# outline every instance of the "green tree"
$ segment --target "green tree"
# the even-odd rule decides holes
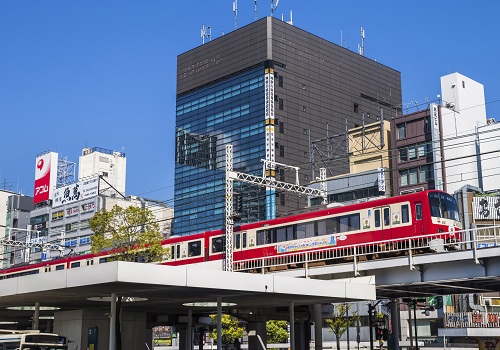
[[[338,304],[334,306],[334,311],[333,318],[325,319],[325,323],[330,327],[330,331],[334,333],[336,337],[337,350],[340,350],[340,339],[342,335],[346,332],[347,328],[360,318],[359,317],[356,311],[350,312],[351,308],[349,304]],[[349,311],[349,318],[346,317],[347,311]]]
[[[167,256],[167,250],[161,246],[161,242],[163,238],[160,232],[159,226],[152,212],[148,209],[144,209],[132,206],[125,208],[115,205],[110,211],[102,210],[96,213],[89,221],[90,227],[94,233],[91,237],[91,251],[95,254],[102,252],[104,250],[111,250],[110,260],[119,261],[134,261],[151,262],[164,260]]]
[[[244,333],[244,328],[239,326],[239,322],[237,318],[230,315],[223,314],[221,319],[222,327],[222,344],[233,344],[236,339],[243,337]],[[217,341],[217,328],[215,327],[209,334],[211,338]],[[217,315],[213,313],[210,317],[215,325],[217,324]]]
[[[283,343],[287,342],[289,334],[287,328],[288,322],[281,320],[270,320],[266,322],[267,343],[274,344]]]

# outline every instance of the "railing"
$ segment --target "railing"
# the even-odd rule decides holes
[[[474,312],[465,312],[463,313],[445,313],[444,318],[444,322],[445,328],[500,328],[500,313]]]
[[[410,238],[380,241],[339,247],[335,246],[318,250],[290,253],[237,261],[233,266],[233,271],[262,272],[295,268],[302,268],[307,269],[308,267],[329,264],[353,262],[354,266],[354,272],[358,276],[358,262],[362,261],[387,258],[399,256],[409,256],[410,269],[414,269],[413,262],[414,255],[419,254],[442,252],[453,250],[473,250],[475,261],[478,262],[477,255],[477,249],[500,245],[500,225],[453,232],[456,240],[451,240],[452,232],[415,236]]]

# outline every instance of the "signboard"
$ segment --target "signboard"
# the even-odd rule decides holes
[[[379,192],[381,192],[385,193],[386,189],[385,176],[385,169],[383,168],[378,168],[378,188]]]
[[[274,70],[271,68],[266,68],[264,80],[265,82],[265,120],[266,158],[267,161],[275,162],[275,131],[274,126],[275,122],[274,89]],[[270,187],[266,187],[266,218],[267,220],[276,218],[276,204],[275,189]],[[265,168],[267,173],[263,176],[274,178],[274,174],[275,166],[266,164]]]
[[[473,214],[475,220],[500,220],[500,197],[473,197]]]
[[[53,197],[53,187],[55,187],[57,179],[57,172],[58,154],[54,152],[50,152],[40,155],[36,158],[35,169],[34,199],[34,204],[54,198]]]
[[[432,145],[434,166],[434,171],[435,189],[443,190],[442,162],[441,143],[441,139],[439,121],[439,115],[438,106],[435,104],[430,104],[430,116],[432,141]]]
[[[99,178],[95,177],[87,180],[78,182],[67,186],[58,188],[54,190],[53,204],[53,208],[67,204],[68,204],[94,197],[98,195],[98,188]]]

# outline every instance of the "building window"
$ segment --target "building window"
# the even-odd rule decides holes
[[[306,112],[306,106],[303,106],[302,108],[303,112]]]
[[[407,186],[408,184],[408,170],[404,170],[400,171],[400,186]]]
[[[304,151],[304,158],[308,158],[309,156],[308,152],[306,151]]]
[[[354,103],[354,107],[353,109],[354,113],[358,113],[359,111],[359,105],[358,103]]]
[[[406,162],[408,159],[408,153],[407,148],[403,148],[399,149],[399,161],[402,162]]]
[[[282,145],[280,145],[279,152],[280,157],[285,157],[285,155],[284,146]]]
[[[431,125],[430,116],[426,116],[425,118],[424,127],[424,133],[430,133],[431,131]]]
[[[279,175],[280,181],[284,182],[285,180],[285,169],[281,169],[280,167],[279,171]]]
[[[283,99],[280,98],[279,101],[279,107],[277,107],[281,110],[285,109],[284,108],[284,103]]]
[[[418,168],[413,168],[409,169],[409,184],[413,185],[418,183]]]
[[[278,83],[279,87],[283,87],[283,76],[279,76],[278,81]]]
[[[406,137],[406,125],[404,124],[399,124],[398,126],[397,124],[398,134],[398,138],[399,140],[407,138]]]
[[[408,147],[408,158],[409,160],[413,160],[417,158],[416,147],[415,145]]]
[[[279,149],[279,143],[277,142],[275,142],[275,149]]]
[[[307,135],[308,133],[308,129],[303,129],[303,134]]]
[[[279,122],[279,132],[283,134],[284,132],[284,124],[283,122]]]
[[[284,193],[281,193],[280,196],[280,205],[284,206],[285,204],[286,206],[286,197]]]
[[[277,94],[275,94],[274,97],[275,102],[278,102],[279,100],[279,98]]]

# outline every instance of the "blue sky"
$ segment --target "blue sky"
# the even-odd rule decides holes
[[[212,39],[234,30],[233,0],[198,1],[144,0],[63,0],[0,0],[0,189],[6,181],[8,188],[29,195],[33,195],[34,167],[37,154],[50,150],[77,163],[83,147],[101,147],[114,150],[124,150],[127,156],[127,193],[170,202],[173,198],[176,55],[202,44],[200,33],[202,24],[212,27]],[[281,0],[274,16],[288,20],[292,9],[294,25],[340,45],[341,33],[347,48],[356,52],[360,37],[360,25],[365,29],[365,55],[402,73],[403,103],[433,101],[440,92],[440,76],[456,71],[484,84],[488,116],[500,121],[499,33],[497,26],[500,1],[473,2],[445,0],[439,1],[381,1]],[[238,0],[238,27],[254,21],[254,0]],[[258,17],[270,16],[270,1],[258,0]]]

